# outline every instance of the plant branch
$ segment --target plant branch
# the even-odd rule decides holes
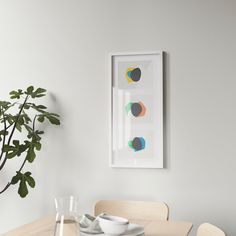
[[[4,130],[5,131],[3,135],[2,148],[1,149],[0,162],[2,158],[4,151],[3,153],[3,148],[5,144],[6,136],[6,129],[7,131],[6,124],[6,120],[4,115],[4,111],[3,114],[3,116]]]
[[[6,186],[0,191],[0,195],[1,194],[4,192],[10,187],[11,183],[12,182],[8,182]]]
[[[14,123],[10,124],[7,126],[6,125],[6,130],[10,128],[13,124]]]
[[[8,182],[6,186],[0,191],[0,194],[4,192],[9,188],[12,183],[10,182]],[[19,172],[21,172],[27,160],[27,158],[25,158],[21,166],[18,171]]]
[[[21,171],[23,168],[27,160],[27,158],[25,158],[21,166],[18,171],[18,172],[22,172]]]
[[[19,112],[15,122],[7,144],[9,145],[12,137],[14,133],[19,117],[23,110],[24,106],[28,99],[28,95],[27,95],[21,108]],[[8,182],[4,188],[0,191],[0,195],[1,194],[7,190],[11,185],[11,182]],[[5,157],[0,167],[0,171],[4,166],[5,165],[7,158],[7,154],[8,154],[6,151]],[[25,157],[25,159],[20,168],[19,169],[19,173],[22,170],[25,164],[27,159]],[[4,128],[6,131],[6,123],[5,118],[3,115],[4,119]],[[1,159],[3,154],[3,149],[2,151],[1,156],[0,160]],[[5,141],[4,139],[3,146],[5,145]],[[5,134],[4,137],[5,139]]]
[[[33,121],[33,131],[35,131],[35,127],[36,117],[39,115],[35,115]]]
[[[18,114],[15,122],[10,135],[8,140],[7,145],[9,145],[11,141],[13,135],[16,128],[16,126],[18,122],[20,116],[24,108],[24,106],[28,99],[28,95],[27,95]],[[4,159],[0,166],[0,171],[1,171],[5,164],[7,159],[8,152],[6,152],[5,155]]]

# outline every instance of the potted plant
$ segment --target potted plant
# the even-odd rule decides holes
[[[36,151],[40,151],[42,145],[41,142],[41,137],[45,132],[37,129],[37,122],[43,123],[48,120],[50,124],[56,125],[60,125],[59,115],[54,113],[48,112],[46,106],[40,104],[36,104],[35,100],[40,98],[46,95],[46,89],[40,88],[35,89],[32,85],[24,91],[21,89],[15,90],[10,92],[10,98],[12,101],[0,101],[0,173],[11,159],[21,156],[23,156],[22,161],[14,176],[4,186],[0,186],[0,195],[4,192],[12,185],[18,184],[18,193],[23,199],[28,193],[28,187],[35,188],[35,181],[30,171],[23,171],[27,163],[32,163],[36,156]],[[22,133],[24,139],[16,139],[16,133],[18,132]]]

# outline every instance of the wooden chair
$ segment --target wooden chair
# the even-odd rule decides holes
[[[215,226],[211,224],[207,223],[205,223],[201,224],[198,228],[197,232],[197,236],[226,236],[226,235],[222,230]]]
[[[94,211],[95,215],[96,216],[102,213],[106,213],[107,214],[120,216],[126,218],[130,220],[168,220],[169,212],[168,206],[164,203],[160,202],[135,201],[117,200],[99,200],[95,205]]]

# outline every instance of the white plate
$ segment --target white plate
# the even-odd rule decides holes
[[[138,236],[144,234],[144,227],[141,226],[136,224],[132,224],[130,223],[127,230],[124,234],[121,235],[124,236]]]
[[[140,236],[144,234],[144,228],[142,226],[135,224],[130,223],[126,232],[120,236]],[[90,232],[92,233],[89,233],[81,232],[81,236],[92,235],[92,234],[95,235],[94,233]],[[96,235],[101,236],[106,234],[101,233],[103,234],[96,234]],[[110,235],[105,235],[108,236]]]

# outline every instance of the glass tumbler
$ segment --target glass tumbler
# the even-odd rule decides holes
[[[79,222],[77,221],[78,215],[78,200],[77,198],[73,196],[68,196],[70,197],[61,197],[55,198],[56,216],[56,220],[54,232],[54,236],[78,236],[80,235],[80,231]]]

